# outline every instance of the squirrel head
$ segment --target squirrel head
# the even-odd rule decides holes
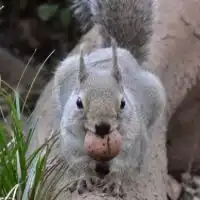
[[[79,111],[84,113],[84,126],[86,130],[94,133],[100,136],[108,134],[112,131],[116,130],[119,126],[119,121],[120,113],[125,109],[126,105],[125,100],[123,96],[123,90],[121,86],[121,82],[122,78],[120,71],[119,66],[117,59],[116,43],[112,39],[112,65],[109,70],[99,70],[91,69],[87,69],[84,59],[82,49],[80,55],[80,62],[78,78],[79,84],[79,93],[76,100],[76,106]]]

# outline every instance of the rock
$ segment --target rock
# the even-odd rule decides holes
[[[193,181],[195,185],[195,187],[200,188],[200,177],[198,176],[194,176],[193,179]]]
[[[178,200],[180,196],[182,188],[181,186],[172,176],[168,175],[167,189],[167,193],[170,199],[171,200]]]

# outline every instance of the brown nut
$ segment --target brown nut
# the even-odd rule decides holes
[[[93,133],[89,132],[86,133],[84,145],[87,152],[89,156],[98,161],[107,161],[112,159],[118,155],[121,149],[122,145],[122,138],[119,132],[118,131],[114,131],[109,134],[104,136],[103,138],[98,136]]]

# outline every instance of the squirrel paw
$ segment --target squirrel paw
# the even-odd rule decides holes
[[[112,196],[117,197],[121,197],[121,198],[125,197],[125,194],[124,189],[122,185],[120,180],[111,180],[107,182],[105,180],[104,182],[104,186],[102,188],[102,192],[105,193],[111,194]]]
[[[80,178],[80,179],[76,181],[67,188],[71,191],[69,192],[72,192],[77,191],[79,195],[80,194],[84,194],[83,193],[88,191],[91,192],[93,191],[95,185],[98,185],[100,183],[100,179],[97,177],[89,176],[91,177],[85,176],[81,177]]]

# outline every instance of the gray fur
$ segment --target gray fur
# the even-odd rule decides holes
[[[81,177],[85,178],[95,174],[95,161],[87,156],[84,147],[84,138],[87,130],[95,132],[94,125],[104,121],[109,122],[112,130],[118,129],[123,136],[123,141],[124,145],[120,154],[109,162],[110,168],[110,175],[106,178],[116,181],[123,180],[123,178],[134,178],[134,174],[138,172],[144,164],[145,158],[148,152],[148,146],[151,135],[148,133],[150,128],[164,111],[166,102],[165,91],[159,79],[154,75],[149,72],[142,70],[133,56],[126,49],[117,48],[117,60],[120,73],[122,77],[120,84],[111,75],[113,64],[113,48],[105,48],[99,49],[84,57],[85,63],[89,74],[84,83],[80,83],[78,77],[80,64],[79,60],[80,56],[73,56],[63,61],[55,74],[55,81],[57,102],[60,109],[61,117],[61,122],[60,126],[61,132],[61,142],[62,152],[67,162],[73,167],[69,171],[69,181],[74,177]],[[80,111],[75,104],[78,97],[82,98],[84,109]],[[119,110],[120,101],[123,96],[126,102],[126,106],[124,110]]]
[[[154,10],[153,4],[153,0],[108,0],[74,0],[73,3],[74,14],[80,21],[84,26],[84,27],[88,27],[95,23],[101,24],[106,30],[109,34],[111,36],[117,40],[119,47],[128,49],[134,56],[140,64],[147,59],[148,53],[148,44],[150,40],[152,33],[153,12]]]
[[[81,18],[81,27],[83,31],[87,31],[88,30],[92,27],[93,23],[91,19],[92,15],[90,8],[89,1],[87,0],[74,0],[72,1],[73,5],[72,4],[71,8],[73,11],[75,16],[79,21]]]
[[[113,38],[111,42],[112,50],[113,55],[112,53],[113,63],[112,75],[116,78],[116,79],[118,83],[120,83],[122,78],[121,75],[118,64],[117,48],[117,45],[114,39]]]
[[[83,54],[83,49],[81,48],[80,56],[79,71],[79,80],[81,84],[84,80],[85,80],[88,75],[87,70],[86,68],[84,59]]]
[[[157,76],[141,68],[140,64],[147,59],[147,48],[152,30],[152,0],[113,0],[74,0],[77,15],[81,13],[83,20],[89,20],[91,13],[93,22],[101,24],[106,37],[106,46],[110,43],[111,47],[101,48],[83,57],[82,53],[66,58],[60,65],[55,74],[55,82],[58,116],[60,116],[61,147],[63,155],[71,166],[69,173],[69,181],[74,176],[82,180],[88,180],[88,178],[95,174],[95,168],[96,162],[86,154],[84,147],[84,140],[87,130],[95,134],[95,126],[103,122],[109,123],[112,132],[118,130],[123,137],[123,146],[119,155],[109,162],[110,172],[105,178],[107,183],[112,185],[112,180],[115,184],[115,191],[120,191],[121,181],[128,178],[134,179],[134,175],[138,174],[145,162],[151,137],[149,130],[155,123],[158,118],[164,113],[166,101],[165,89]],[[83,108],[79,109],[76,104],[78,98],[82,100]],[[124,109],[119,108],[122,98],[126,103]]]

